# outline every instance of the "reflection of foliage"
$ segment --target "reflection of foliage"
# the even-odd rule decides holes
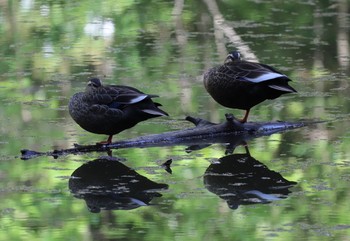
[[[33,77],[38,81],[46,80],[54,73],[70,74],[82,72],[89,62],[96,68],[104,64],[106,58],[116,58],[115,65],[125,68],[140,68],[148,71],[150,67],[166,67],[168,61],[174,62],[174,58],[180,58],[179,53],[193,55],[198,48],[197,55],[201,55],[198,46],[203,45],[204,39],[203,34],[207,34],[212,25],[211,21],[202,22],[201,18],[208,14],[203,4],[197,1],[185,6],[182,18],[184,31],[189,31],[197,33],[187,37],[186,46],[178,46],[188,51],[178,51],[172,21],[172,4],[161,4],[157,7],[148,1],[124,1],[116,3],[112,1],[103,1],[99,3],[91,1],[83,1],[78,4],[74,2],[37,1],[30,5],[15,3],[3,6],[2,15],[5,21],[0,26],[4,38],[0,46],[3,54],[10,57],[1,63],[1,73],[16,71],[33,71]],[[268,62],[277,62],[281,65],[291,65],[290,59],[303,59],[299,66],[305,66],[312,62],[313,53],[309,46],[317,36],[316,32],[310,30],[313,26],[315,16],[328,23],[337,20],[330,14],[314,14],[315,6],[291,2],[275,3],[271,11],[270,3],[260,3],[258,8],[252,6],[254,2],[224,1],[219,6],[227,20],[232,21],[232,25],[255,50],[263,57],[268,55],[273,59]],[[328,39],[320,39],[317,43],[329,46],[331,41],[335,44],[335,28],[326,25],[322,27]],[[106,35],[105,23],[110,23],[114,31]],[[287,11],[293,17],[289,22],[284,20]],[[336,56],[335,52],[328,51],[328,55]],[[327,7],[327,3],[324,0],[321,6]],[[86,30],[90,26],[96,30]],[[94,69],[85,69],[93,73]],[[274,48],[277,41],[279,48]],[[198,8],[202,11],[191,11]],[[101,69],[96,73],[103,74]],[[235,11],[225,11],[231,8]],[[282,51],[285,57],[281,58]]]

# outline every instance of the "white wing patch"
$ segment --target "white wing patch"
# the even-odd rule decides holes
[[[251,82],[258,83],[269,80],[281,77],[286,77],[285,75],[277,73],[269,72],[271,73],[265,73],[255,78],[251,78],[245,77],[243,78]]]
[[[140,95],[136,97],[129,100],[129,103],[132,104],[137,103],[143,100],[149,96],[147,95]]]

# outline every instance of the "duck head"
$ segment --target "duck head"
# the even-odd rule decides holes
[[[88,91],[89,90],[95,89],[101,87],[102,85],[102,83],[100,79],[98,78],[91,78],[87,84],[86,90]]]
[[[225,62],[225,64],[228,63],[232,62],[236,62],[241,61],[241,56],[240,52],[236,51],[233,51],[227,55]]]

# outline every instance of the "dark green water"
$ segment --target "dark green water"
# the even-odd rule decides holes
[[[347,240],[350,236],[349,200],[350,196],[349,67],[349,1],[180,1],[41,1],[0,1],[0,198],[0,240],[318,240]],[[248,143],[250,157],[243,146],[237,147],[233,155],[225,155],[225,145],[215,144],[191,153],[185,152],[186,146],[134,148],[113,151],[114,157],[124,159],[120,164],[101,161],[101,153],[70,155],[58,158],[40,157],[25,162],[19,158],[21,149],[45,151],[72,147],[74,143],[89,144],[104,140],[105,136],[88,133],[80,128],[68,114],[67,103],[73,93],[83,90],[89,77],[100,76],[105,83],[131,85],[145,92],[159,95],[158,100],[170,116],[144,122],[116,136],[115,141],[144,135],[182,129],[192,125],[182,119],[189,115],[217,122],[224,120],[224,113],[231,112],[238,117],[244,116],[241,110],[229,110],[215,103],[205,90],[202,83],[202,74],[209,68],[222,63],[229,51],[237,48],[249,58],[275,67],[293,79],[292,85],[299,93],[263,103],[252,109],[250,120],[255,121],[316,119],[333,121],[252,140]],[[168,173],[159,165],[172,158],[172,174]],[[128,190],[122,199],[112,191],[116,188]],[[69,179],[73,173],[80,175],[80,179]],[[132,192],[134,196],[130,199],[125,197]]]

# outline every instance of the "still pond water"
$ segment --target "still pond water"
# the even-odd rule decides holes
[[[349,2],[345,0],[295,1],[222,1],[217,0],[171,1],[162,0],[116,1],[44,1],[0,1],[0,147],[0,240],[350,240],[350,171],[349,26]],[[229,110],[215,103],[202,86],[202,75],[205,70],[221,63],[231,49],[239,49],[244,57],[271,65],[288,75],[298,93],[284,96],[274,101],[267,101],[253,108],[250,121],[289,120],[325,120],[329,122],[250,140],[247,147],[238,146],[232,154],[225,154],[225,144],[214,144],[188,153],[185,146],[119,149],[113,151],[114,161],[105,152],[63,156],[56,159],[43,156],[25,161],[20,159],[20,149],[47,151],[72,147],[74,143],[93,144],[107,137],[83,131],[69,116],[67,106],[68,100],[73,93],[83,90],[89,77],[98,75],[106,83],[131,85],[145,92],[159,95],[158,100],[170,116],[149,120],[117,135],[115,141],[139,136],[182,129],[193,126],[183,118],[188,115],[216,122],[224,120],[225,113],[230,112],[239,117],[244,114],[239,110]],[[168,173],[161,164],[172,159],[172,174]]]

